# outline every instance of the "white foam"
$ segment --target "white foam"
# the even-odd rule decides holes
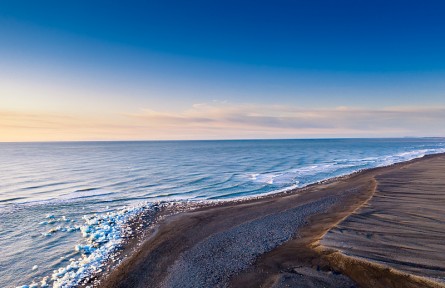
[[[271,185],[273,184],[278,185],[284,185],[288,184],[297,185],[300,183],[300,178],[305,177],[314,176],[318,174],[324,174],[334,172],[339,169],[348,168],[355,166],[354,164],[344,164],[325,163],[321,164],[316,164],[296,169],[292,169],[282,172],[270,173],[258,174],[260,173],[251,174],[249,178],[254,182],[263,183]]]
[[[70,259],[70,263],[66,266],[53,271],[51,277],[44,277],[40,283],[40,287],[49,287],[51,281],[54,288],[62,288],[75,287],[83,280],[102,271],[105,263],[116,250],[123,242],[125,238],[132,234],[132,229],[126,225],[141,213],[145,209],[150,209],[155,203],[143,203],[133,207],[126,207],[116,212],[109,212],[102,214],[97,214],[90,216],[83,216],[84,224],[73,226],[58,226],[51,229],[46,233],[42,233],[45,237],[57,232],[68,232],[79,231],[84,239],[83,243],[75,245],[74,250],[81,254],[78,259]],[[57,218],[53,215],[47,215],[46,218],[66,223],[71,221],[65,217]],[[38,287],[35,282],[30,285],[25,285],[20,287]],[[34,269],[37,265],[32,268]]]
[[[445,153],[445,148],[438,148],[434,149],[421,149],[410,151],[402,152],[394,155],[390,155],[385,157],[383,157],[376,162],[380,162],[378,166],[386,166],[401,162],[407,161],[423,157],[427,155],[442,153]]]
[[[331,163],[314,164],[307,166],[281,172],[261,173],[255,173],[249,174],[248,178],[253,182],[262,183],[270,185],[291,185],[293,186],[302,183],[301,179],[307,177],[311,177],[319,175],[323,177],[318,179],[317,177],[303,184],[307,185],[308,184],[318,182],[326,179],[325,174],[334,174],[328,178],[335,176],[339,176],[363,169],[365,165],[369,168],[386,166],[401,162],[408,161],[413,159],[420,158],[426,155],[441,153],[445,153],[445,148],[437,148],[435,149],[422,149],[403,152],[392,155],[388,155],[377,157],[368,157],[361,159],[349,160],[343,159],[340,164],[339,161]],[[333,175],[338,171],[350,168],[350,170],[340,175]]]

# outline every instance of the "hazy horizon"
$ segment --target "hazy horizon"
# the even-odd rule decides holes
[[[66,140],[30,141],[0,141],[0,143],[88,143],[115,142],[178,142],[185,141],[183,142],[218,141],[275,141],[310,140],[361,140],[359,139],[368,140],[384,140],[388,140],[395,139],[393,140],[410,139],[445,139],[445,137],[437,136],[405,136],[401,137],[342,137],[308,138],[247,138],[207,139],[148,139],[150,140],[142,139],[114,140]]]

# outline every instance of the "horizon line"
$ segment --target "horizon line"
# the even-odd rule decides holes
[[[309,138],[238,138],[216,139],[148,139],[118,140],[58,140],[36,141],[0,141],[0,144],[9,143],[7,144],[16,143],[66,143],[105,142],[184,142],[207,141],[267,141],[290,140],[336,140],[359,139],[427,139],[445,139],[445,136],[413,136],[391,137],[382,137],[331,137]]]

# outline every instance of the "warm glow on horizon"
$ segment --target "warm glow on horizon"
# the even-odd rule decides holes
[[[431,136],[438,136],[445,132],[440,120],[445,115],[445,108],[404,108],[398,107],[375,110],[358,109],[343,107],[332,109],[304,109],[279,105],[270,106],[253,104],[203,103],[195,105],[181,112],[161,112],[143,108],[133,113],[123,113],[95,115],[43,113],[33,112],[0,111],[0,141],[64,141],[99,140],[169,140],[224,139],[282,138],[376,137]],[[411,129],[406,129],[406,124],[410,125]]]

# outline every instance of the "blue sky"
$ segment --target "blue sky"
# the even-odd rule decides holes
[[[436,1],[139,1],[50,1],[0,1],[0,125],[3,131],[0,141],[60,140],[175,139],[342,137],[441,136],[445,133],[439,122],[445,120],[445,16],[445,2]]]

